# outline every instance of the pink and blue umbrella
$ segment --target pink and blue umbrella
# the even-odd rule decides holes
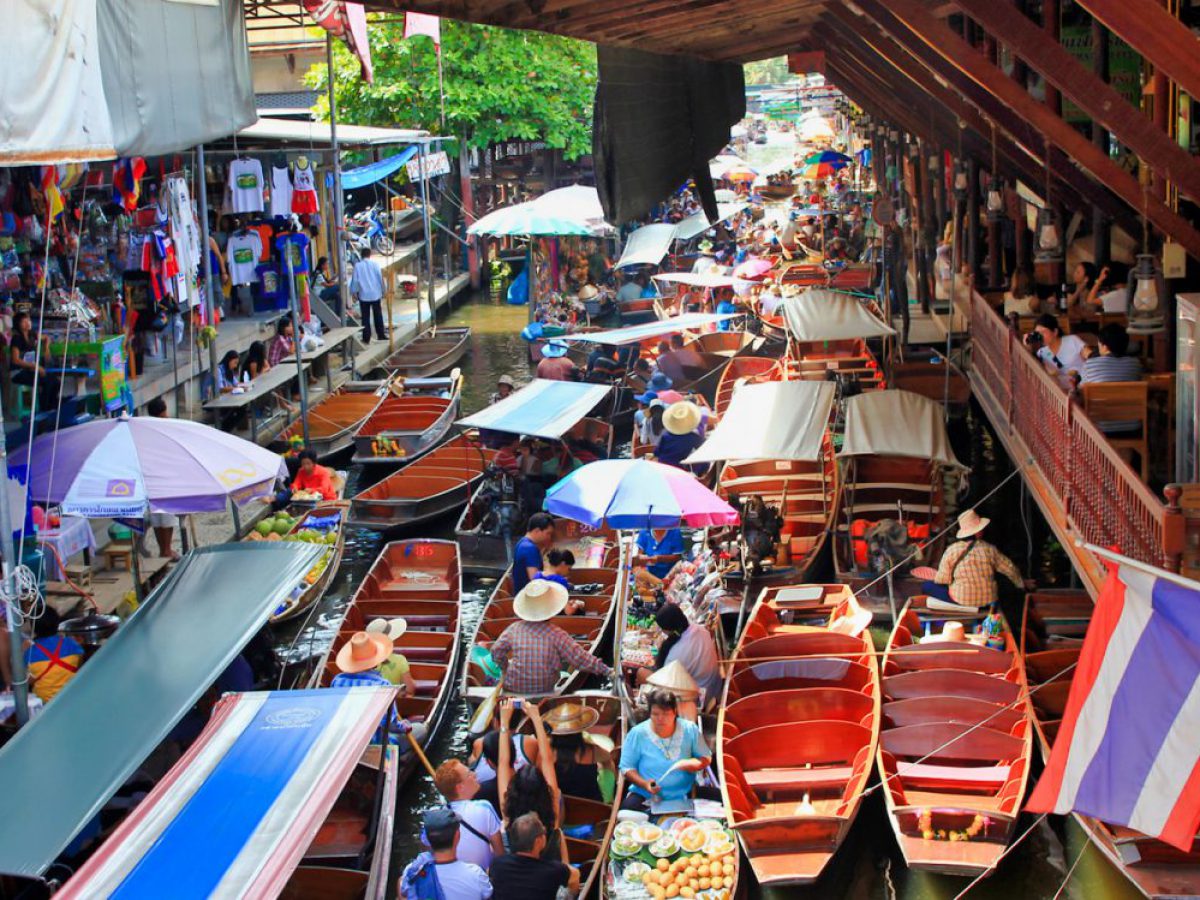
[[[639,460],[600,460],[581,467],[559,481],[546,492],[545,507],[551,513],[595,527],[603,525],[616,530],[634,530],[646,528],[697,527],[735,525],[740,521],[737,511],[686,471],[653,461]]]
[[[32,502],[60,504],[64,512],[91,517],[142,518],[149,512],[177,514],[224,510],[231,496],[238,503],[269,493],[277,477],[286,476],[286,466],[280,456],[251,442],[203,424],[180,419],[125,416],[91,422],[42,435],[32,445],[29,485]]]

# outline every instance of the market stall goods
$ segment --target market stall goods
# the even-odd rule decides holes
[[[482,446],[476,431],[469,431],[458,435],[425,455],[351,498],[350,524],[380,530],[409,527],[455,512],[467,503],[474,485],[479,481],[495,456],[497,451]]]
[[[819,878],[841,845],[858,813],[878,747],[881,720],[879,675],[868,625],[871,619],[844,585],[800,585],[764,589],[751,613],[732,660],[718,725],[717,752],[722,767],[727,818],[742,844],[760,886],[811,884]]]
[[[1028,595],[1021,641],[1023,658],[1030,687],[1034,731],[1043,760],[1048,760],[1067,702],[1084,638],[1095,608],[1094,602],[1084,591],[1048,590]],[[1200,849],[1194,843],[1191,852],[1185,853],[1162,841],[1121,826],[1115,826],[1075,812],[1074,817],[1105,857],[1145,896],[1151,899],[1200,895]]]
[[[721,819],[696,814],[695,818],[688,816],[659,816],[646,823],[631,820],[617,821],[609,847],[607,863],[601,884],[602,896],[611,900],[730,900],[737,894],[739,863],[736,840]]]
[[[462,374],[456,368],[448,378],[409,378],[393,385],[391,392],[360,426],[354,434],[355,453],[351,461],[356,464],[394,466],[405,464],[418,458],[441,442],[458,416],[462,384]]]
[[[292,594],[273,611],[270,618],[272,624],[294,618],[306,612],[319,602],[334,579],[341,561],[345,540],[345,518],[348,502],[320,503],[297,518],[284,511],[260,520],[244,539],[248,541],[293,541],[325,545],[325,550],[294,590]]]
[[[998,635],[987,641],[983,634],[967,634],[962,622],[922,616],[906,606],[891,634],[881,666],[883,693],[883,724],[877,761],[889,819],[908,868],[962,876],[978,876],[995,868],[1014,836],[1027,784],[1033,748],[1032,709],[1023,664],[1016,642],[1004,622]]]

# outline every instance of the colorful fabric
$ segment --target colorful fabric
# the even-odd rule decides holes
[[[1075,669],[1067,705],[1047,766],[1027,805],[1031,811],[1064,814],[1075,811],[1158,838],[1186,852],[1191,849],[1200,821],[1200,744],[1195,740],[1200,728],[1200,634],[1195,613],[1200,593],[1133,567],[1110,566]]]
[[[958,604],[978,608],[990,605],[997,600],[996,573],[1004,574],[1019,588],[1023,587],[1022,575],[1010,559],[985,540],[958,541],[948,547],[943,556],[934,580],[937,584],[948,585],[951,598]]]
[[[37,640],[26,650],[26,663],[29,676],[33,681],[32,687],[34,692],[43,702],[47,702],[57,695],[75,675],[83,661],[84,649],[70,637],[56,636]]]
[[[146,161],[141,157],[120,159],[114,164],[113,177],[113,202],[121,206],[128,212],[134,212],[137,208],[140,195],[140,181],[146,170]]]
[[[340,673],[331,680],[330,686],[334,688],[367,687],[381,687],[390,688],[394,686],[376,670],[370,670],[359,673]],[[372,743],[380,745],[383,741],[384,729],[388,728],[393,744],[400,735],[410,730],[408,723],[399,716],[393,703],[382,718],[380,725],[372,739]]]
[[[521,695],[543,695],[552,693],[562,671],[580,669],[598,675],[607,676],[611,670],[606,664],[587,651],[563,630],[550,622],[530,622],[520,621],[508,626],[491,647],[492,657],[505,673],[504,685],[506,692]]]

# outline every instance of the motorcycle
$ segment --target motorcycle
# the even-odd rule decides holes
[[[360,251],[366,247],[381,255],[391,255],[395,249],[395,242],[388,233],[378,203],[349,219],[344,227],[347,242],[353,250]]]

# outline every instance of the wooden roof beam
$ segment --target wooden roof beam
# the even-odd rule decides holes
[[[917,0],[887,0],[886,8],[877,0],[851,0],[852,8],[861,10],[896,38],[906,31],[931,49],[1045,136],[1089,172],[1098,183],[1105,185],[1135,210],[1145,209],[1147,217],[1156,227],[1179,242],[1189,254],[1200,259],[1200,232],[1154,196],[1146,198],[1135,178],[1117,165],[1080,133],[1009,79],[995,66],[941,22],[929,14]]]
[[[1200,97],[1200,42],[1195,33],[1169,12],[1156,0],[1075,0],[1079,5],[1128,43],[1155,66],[1163,71],[1193,97]]]
[[[1041,28],[1012,5],[994,0],[955,0],[960,7],[999,40],[1011,47],[1019,48],[1023,60],[1041,74],[1094,120],[1099,121],[1154,169],[1194,199],[1200,199],[1200,163],[1128,102],[1116,90],[1089,71],[1058,43],[1049,38]]]
[[[757,21],[779,21],[807,5],[796,0],[766,0],[750,9],[740,9],[734,4],[707,13],[702,21],[697,20],[696,2],[681,2],[677,0],[673,4],[642,11],[626,20],[614,24],[612,28],[598,26],[593,29],[598,41],[602,41],[606,35],[626,36],[638,31],[655,39],[668,39],[675,35],[704,34],[732,29]]]

